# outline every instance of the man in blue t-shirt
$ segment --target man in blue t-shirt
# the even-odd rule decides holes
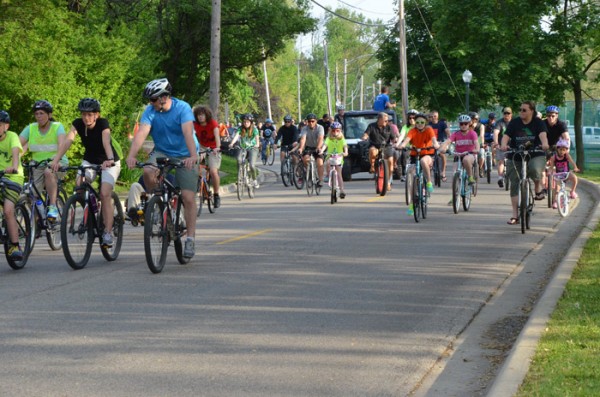
[[[390,102],[389,92],[389,88],[384,85],[381,89],[381,93],[376,98],[373,105],[373,110],[379,111],[383,111],[387,109],[395,108],[396,104]]]
[[[198,143],[193,126],[194,117],[189,104],[171,96],[172,88],[166,77],[149,82],[144,90],[143,97],[150,101],[141,118],[140,127],[133,140],[129,154],[126,161],[129,168],[136,168],[136,155],[141,148],[148,135],[152,136],[155,145],[148,162],[156,164],[156,160],[160,156],[181,159],[186,168],[177,168],[175,176],[177,184],[182,190],[181,198],[186,209],[184,215],[187,227],[187,237],[184,248],[183,256],[187,258],[193,257],[195,253],[194,241],[196,225],[196,208],[195,195],[198,184]],[[144,170],[144,181],[148,190],[152,191],[158,182],[156,178],[158,170],[154,167],[148,165]]]

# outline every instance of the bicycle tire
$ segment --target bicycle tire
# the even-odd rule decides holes
[[[388,184],[390,180],[389,170],[389,166],[387,161],[383,159],[381,160],[380,161],[381,169],[383,172],[383,177],[381,187],[380,196],[384,196],[387,194],[388,190]]]
[[[375,161],[374,169],[375,169],[374,177],[375,187],[375,191],[377,195],[380,195],[382,191],[383,182],[383,176],[381,170],[379,157]]]
[[[156,274],[162,272],[166,260],[167,250],[169,243],[169,233],[167,229],[167,223],[169,220],[168,214],[164,210],[164,204],[161,196],[153,196],[148,202],[145,214],[144,227],[144,247],[147,265],[152,273]]]
[[[425,183],[421,183],[422,188],[421,191],[420,203],[421,211],[421,216],[422,220],[427,218],[428,204],[428,194]]]
[[[87,264],[91,254],[93,242],[95,237],[92,227],[92,220],[93,214],[88,213],[89,209],[84,201],[82,195],[76,193],[69,198],[65,204],[64,215],[61,221],[61,239],[64,256],[71,268],[75,270],[83,269]]]
[[[547,171],[546,175],[547,181],[546,179],[547,198],[547,202],[548,208],[551,208],[554,200],[554,180],[553,176],[549,173]]]
[[[299,159],[297,164],[292,168],[294,169],[293,180],[294,184],[298,190],[300,190],[304,188],[305,182],[305,178],[306,172],[302,159]]]
[[[473,190],[473,189],[477,182],[471,185],[469,185],[467,180],[466,179],[466,175],[465,173],[465,177],[463,180],[463,186],[465,186],[464,193],[462,197],[463,210],[466,212],[469,211],[472,197],[471,197]]]
[[[198,207],[196,216],[198,219],[201,215],[203,208],[205,197],[204,193],[205,187],[204,179],[201,175],[199,179],[198,196],[199,200],[198,201]]]
[[[492,159],[490,154],[489,153],[486,157],[486,171],[485,169],[487,183],[490,184],[491,184],[491,179],[492,163]]]
[[[112,247],[103,246],[102,241],[100,246],[102,254],[107,261],[115,261],[118,257],[122,246],[123,238],[123,230],[124,220],[123,209],[118,195],[113,191],[111,195],[111,199],[113,203],[113,221],[112,232],[114,239]],[[102,212],[99,210],[98,219],[99,229],[101,233],[104,231]]]
[[[306,173],[305,182],[307,193],[309,197],[313,195],[314,189],[314,184],[312,166],[312,162],[311,164],[310,160],[306,167]]]
[[[477,162],[475,162],[473,166],[473,170],[472,172],[475,182],[470,186],[473,198],[477,196],[478,188],[479,172],[479,168]]]
[[[318,178],[317,169],[316,163],[314,164],[313,165],[313,180],[315,181],[314,185],[314,189],[315,193],[318,197],[319,194],[320,196],[321,186],[319,186],[321,183]]]
[[[253,172],[250,168],[250,167],[249,163],[246,163],[246,169],[245,171],[247,176],[246,180],[247,190],[248,197],[252,199],[253,198],[255,197],[255,188],[254,184],[255,182],[255,178],[251,176]]]
[[[413,190],[412,194],[413,214],[414,218],[417,223],[420,221],[420,211],[421,207],[420,202],[420,196],[421,186],[419,178],[415,174],[412,186],[412,190]]]
[[[216,208],[214,204],[215,196],[212,186],[206,189],[206,194],[205,198],[209,212],[211,213],[215,213],[216,212]]]
[[[185,217],[185,206],[180,195],[177,201],[176,213],[173,223],[174,234],[173,239],[176,256],[179,263],[183,265],[189,263],[191,259],[187,257],[183,256],[184,248],[184,242],[182,238],[186,230]]]
[[[271,166],[274,164],[275,158],[275,153],[274,146],[271,144],[269,144],[268,149],[268,153],[267,157],[268,165]]]
[[[31,253],[35,245],[36,239],[41,236],[41,228],[38,224],[38,217],[37,210],[32,200],[29,196],[23,196],[18,201],[27,207],[29,215],[30,226],[29,245],[29,249]]]
[[[556,198],[558,207],[558,211],[561,216],[561,217],[565,217],[568,215],[569,211],[569,199],[567,195],[566,191],[562,190],[560,191],[559,191]]]
[[[23,254],[22,259],[18,260],[10,257],[8,253],[10,244],[10,238],[8,238],[8,234],[6,226],[6,219],[3,223],[3,227],[7,235],[4,239],[5,256],[10,267],[15,270],[22,269],[26,264],[31,251],[30,246],[31,224],[30,222],[29,211],[26,205],[18,201],[14,208],[18,231],[18,242]]]
[[[452,188],[452,202],[453,210],[455,214],[458,214],[460,206],[461,196],[461,189],[460,182],[461,176],[458,172],[456,173],[455,173],[453,177]]]
[[[441,187],[441,160],[437,154],[434,157],[433,169],[434,181],[435,186],[440,187]]]
[[[280,172],[283,185],[286,187],[288,187],[292,184],[290,171],[289,168],[290,168],[289,159],[286,158],[281,164],[281,172]]]
[[[408,172],[405,177],[405,199],[406,205],[410,205],[411,198],[412,194],[412,186],[413,178]]]
[[[337,175],[335,171],[331,171],[333,172],[330,172],[330,178],[331,190],[330,201],[332,205],[336,203],[337,201]]]
[[[527,181],[522,181],[520,187],[519,204],[519,218],[521,226],[521,230],[522,234],[525,234],[526,226],[527,209],[528,201],[528,196],[529,192],[528,185]]]
[[[246,181],[245,174],[244,176],[245,169],[243,164],[238,165],[238,172],[237,185],[236,187],[238,200],[241,201],[243,197],[243,192]]]
[[[59,215],[58,219],[51,223],[47,224],[46,236],[49,247],[54,251],[62,249],[62,243],[60,229],[61,221],[64,210],[64,206],[67,199],[66,196],[66,192],[62,189],[57,193],[57,198],[56,205]]]

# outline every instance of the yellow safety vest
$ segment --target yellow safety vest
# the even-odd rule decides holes
[[[49,130],[44,134],[40,134],[38,122],[30,124],[29,135],[29,149],[32,153],[33,160],[38,161],[42,161],[51,158],[53,158],[58,150],[58,144],[57,131],[59,127],[59,122],[52,122]]]

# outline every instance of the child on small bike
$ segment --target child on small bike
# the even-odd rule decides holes
[[[460,130],[453,133],[442,145],[440,151],[445,152],[450,144],[453,142],[455,143],[455,153],[461,153],[468,152],[470,153],[462,157],[462,162],[463,166],[467,173],[469,185],[475,183],[475,178],[473,174],[473,165],[476,160],[476,155],[479,151],[480,147],[477,134],[471,127],[471,116],[464,114],[458,117],[459,126]],[[458,162],[458,157],[455,157],[455,162]]]
[[[576,187],[577,187],[578,179],[574,174],[569,172],[569,163],[572,167],[574,172],[579,172],[579,169],[569,153],[569,141],[560,138],[556,145],[556,153],[550,157],[549,162],[548,161],[550,168],[555,167],[555,173],[565,175],[569,173],[567,177],[565,181],[573,183],[570,195],[571,200],[577,198]],[[555,210],[557,208],[556,195],[555,193],[552,206]],[[556,189],[557,193],[560,187],[557,183]]]
[[[329,175],[331,163],[328,161],[332,154],[342,154],[345,158],[348,154],[348,147],[342,132],[342,124],[338,122],[333,122],[330,127],[330,132],[323,145],[320,151],[321,154],[327,150],[328,152],[328,156],[326,160],[327,167],[326,174]],[[337,181],[340,188],[340,198],[343,199],[347,196],[345,195],[342,175],[343,157],[341,162],[339,165],[335,165],[337,173]]]
[[[7,255],[16,260],[23,260],[23,253],[18,242],[18,227],[15,215],[15,205],[19,198],[22,188],[24,180],[24,172],[20,160],[20,156],[23,150],[18,135],[14,132],[8,130],[10,126],[10,115],[5,111],[0,109],[0,151],[3,155],[0,158],[0,169],[4,170],[6,173],[2,180],[5,185],[4,191],[0,191],[0,200],[2,200],[3,210],[8,236],[10,240],[10,244]]]

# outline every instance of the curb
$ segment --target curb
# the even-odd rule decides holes
[[[528,372],[531,361],[536,351],[538,342],[541,337],[558,301],[561,297],[574,269],[578,262],[585,244],[598,224],[600,217],[600,207],[598,203],[600,199],[600,187],[595,183],[579,178],[579,184],[589,190],[596,205],[588,221],[559,265],[514,344],[509,354],[497,375],[486,397],[500,397],[513,396],[518,392],[519,388]]]

